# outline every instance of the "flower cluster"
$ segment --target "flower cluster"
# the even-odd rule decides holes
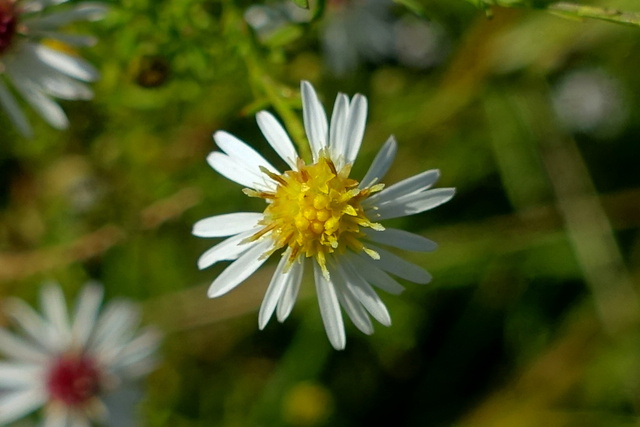
[[[455,194],[452,188],[430,189],[439,177],[439,170],[429,170],[385,188],[381,181],[393,162],[398,144],[391,136],[379,152],[365,176],[359,182],[350,177],[351,168],[357,157],[364,134],[368,100],[359,94],[350,99],[341,93],[336,99],[330,123],[311,83],[302,82],[303,120],[313,157],[309,165],[300,158],[284,128],[270,113],[263,111],[257,114],[258,125],[269,143],[290,169],[282,173],[248,145],[224,131],[215,132],[214,139],[221,151],[213,151],[207,159],[212,168],[229,179],[246,187],[244,191],[248,196],[262,198],[267,204],[263,213],[244,212],[220,215],[204,219],[194,224],[193,233],[201,237],[228,237],[201,255],[198,264],[202,269],[224,260],[234,261],[212,282],[208,292],[209,297],[219,297],[239,285],[259,268],[270,255],[280,251],[280,258],[259,312],[259,325],[262,329],[275,311],[280,322],[291,312],[306,270],[312,270],[322,318],[330,341],[336,349],[344,349],[346,341],[340,306],[363,333],[370,334],[374,331],[369,314],[384,325],[391,325],[390,316],[384,304],[374,290],[374,286],[393,294],[399,294],[404,288],[391,275],[417,283],[428,283],[431,278],[428,272],[378,245],[417,251],[432,251],[437,247],[434,242],[421,236],[397,229],[385,228],[379,221],[420,213],[446,202]]]
[[[109,411],[102,398],[110,392],[115,391],[126,381],[137,378],[149,372],[155,363],[155,352],[159,344],[159,334],[153,327],[138,331],[139,313],[134,305],[126,301],[112,301],[100,312],[103,290],[99,285],[89,284],[83,288],[71,319],[60,287],[56,285],[46,285],[41,292],[42,317],[18,298],[5,301],[5,310],[18,326],[20,334],[14,334],[0,327],[0,352],[7,356],[8,360],[0,362],[0,425],[4,425],[24,416],[40,407],[44,408],[44,426],[76,427],[89,426],[94,421],[106,419]]]
[[[16,127],[24,135],[29,137],[32,133],[31,127],[10,89],[11,87],[46,121],[55,128],[62,129],[68,127],[68,119],[60,106],[51,97],[70,100],[87,99],[94,97],[91,89],[84,83],[96,80],[99,76],[98,71],[87,62],[77,57],[53,48],[42,42],[43,39],[52,40],[67,46],[91,46],[95,41],[93,37],[84,35],[66,34],[59,31],[61,27],[72,22],[84,20],[95,20],[104,16],[107,7],[97,3],[75,3],[61,10],[57,6],[67,0],[0,0],[0,104]]]

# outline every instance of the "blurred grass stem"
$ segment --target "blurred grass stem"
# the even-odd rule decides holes
[[[595,188],[581,154],[573,138],[561,134],[555,126],[548,99],[539,95],[540,91],[534,91],[525,98],[530,102],[529,108],[532,122],[532,129],[538,136],[540,151],[556,197],[557,206],[563,218],[569,239],[574,249],[576,257],[593,296],[595,305],[605,329],[611,334],[615,334],[631,326],[637,325],[640,319],[640,307],[637,294],[618,247],[608,218],[601,204]]]

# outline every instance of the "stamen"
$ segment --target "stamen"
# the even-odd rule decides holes
[[[275,192],[268,192],[245,189],[247,196],[263,198],[269,202],[261,224],[265,227],[246,240],[253,241],[268,235],[273,239],[274,244],[269,254],[283,247],[291,248],[288,262],[289,266],[302,255],[315,258],[325,278],[329,279],[329,271],[327,267],[327,256],[337,251],[342,254],[347,248],[356,252],[364,251],[373,258],[378,256],[376,252],[365,248],[359,240],[365,235],[360,231],[361,227],[378,230],[383,229],[379,224],[373,223],[367,218],[361,203],[373,190],[378,191],[383,187],[381,184],[365,189],[358,188],[358,182],[348,177],[351,167],[350,163],[339,170],[323,150],[316,164],[306,165],[299,158],[296,163],[298,168],[278,175],[262,167],[261,171],[278,184]]]

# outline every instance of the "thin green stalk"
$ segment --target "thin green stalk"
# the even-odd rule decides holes
[[[230,37],[236,40],[239,52],[247,67],[251,80],[264,95],[283,121],[293,141],[297,146],[300,156],[307,162],[311,160],[311,153],[310,148],[303,125],[298,116],[293,110],[285,97],[281,95],[279,89],[282,85],[274,81],[262,64],[265,60],[260,55],[253,39],[247,30],[246,24],[232,1],[227,1],[226,17]]]

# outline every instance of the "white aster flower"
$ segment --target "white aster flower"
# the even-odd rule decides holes
[[[106,8],[103,4],[88,2],[79,2],[62,9],[55,7],[68,0],[0,0],[0,105],[20,132],[26,136],[30,136],[32,132],[29,124],[11,90],[10,86],[45,120],[53,127],[64,130],[68,125],[68,120],[62,109],[52,98],[72,100],[93,98],[93,94],[90,88],[80,81],[91,82],[99,77],[98,71],[87,62],[79,58],[49,47],[40,42],[44,39],[53,40],[71,46],[87,46],[95,43],[95,38],[88,36],[59,33],[60,27],[76,21],[100,19],[105,14]]]
[[[225,294],[250,276],[275,252],[282,250],[281,257],[268,288],[259,313],[259,327],[263,329],[275,310],[281,322],[291,313],[305,270],[312,270],[322,318],[330,341],[336,349],[343,349],[346,341],[340,306],[356,325],[366,335],[374,332],[369,314],[385,326],[392,324],[389,313],[371,285],[396,295],[404,289],[390,274],[417,283],[428,283],[432,277],[423,269],[376,245],[380,244],[408,250],[433,251],[437,244],[421,236],[397,229],[385,229],[378,221],[419,213],[448,201],[454,194],[453,188],[429,189],[439,178],[439,170],[427,171],[385,188],[380,182],[391,165],[396,153],[396,140],[391,136],[375,158],[369,170],[360,182],[348,177],[357,156],[364,133],[367,110],[367,99],[358,93],[351,101],[344,93],[337,96],[330,124],[311,84],[302,81],[303,119],[314,162],[306,165],[299,157],[292,142],[279,122],[267,111],[258,112],[257,122],[268,142],[290,168],[282,174],[248,145],[224,131],[215,132],[214,139],[222,152],[212,152],[207,160],[214,169],[229,179],[247,187],[244,191],[247,195],[265,199],[267,206],[263,213],[242,212],[215,216],[201,220],[194,225],[193,234],[202,237],[230,237],[205,252],[197,262],[201,269],[223,260],[233,261],[211,284],[207,295],[212,298]]]
[[[154,354],[159,344],[159,333],[151,327],[138,332],[139,313],[134,304],[124,301],[112,301],[100,312],[103,293],[102,287],[92,284],[84,287],[78,300],[71,320],[60,287],[56,285],[46,285],[41,292],[41,305],[43,312],[42,317],[20,299],[8,299],[3,307],[17,325],[21,336],[0,328],[0,352],[8,357],[0,362],[0,425],[6,425],[44,406],[43,427],[87,427],[97,420],[106,420],[109,406],[103,403],[102,398],[120,387],[123,381],[134,379],[146,374],[154,366],[155,360]]]

